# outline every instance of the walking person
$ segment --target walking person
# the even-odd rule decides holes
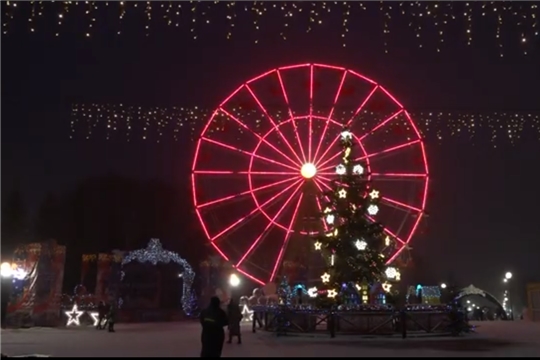
[[[109,306],[109,309],[107,317],[108,328],[108,332],[115,332],[114,325],[115,325],[116,315],[116,305],[114,300]]]
[[[104,302],[105,301],[100,301],[98,305],[98,321],[96,327],[97,330],[100,330],[104,328],[104,320],[106,316],[107,310],[106,306]]]
[[[202,345],[201,357],[221,357],[225,336],[224,327],[228,325],[227,313],[220,307],[221,302],[219,298],[215,296],[211,298],[209,306],[201,312],[200,319],[202,327],[201,341]]]
[[[232,343],[232,340],[235,335],[238,339],[238,344],[241,344],[241,340],[240,323],[243,317],[239,307],[232,298],[229,303],[227,308],[228,322],[229,337],[228,344]]]

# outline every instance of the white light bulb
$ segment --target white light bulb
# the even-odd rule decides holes
[[[374,216],[372,215],[376,215],[378,213],[379,209],[377,205],[370,205],[367,209],[368,214]]]
[[[327,223],[331,225],[332,224],[334,223],[335,217],[334,215],[330,214],[328,216],[327,214],[326,221]]]
[[[343,165],[341,164],[336,167],[336,174],[340,175],[344,175],[346,172],[346,167]]]
[[[313,298],[317,297],[318,293],[318,289],[315,287],[311,287],[313,288],[308,289],[308,296],[312,298]]]
[[[350,140],[352,137],[352,133],[350,131],[346,130],[342,132],[341,131],[341,136],[342,140]]]
[[[367,243],[363,240],[356,240],[355,245],[358,250],[362,251],[366,249],[367,247]]]
[[[396,268],[392,267],[388,267],[385,271],[385,276],[386,274],[387,278],[392,279],[396,278],[398,273]]]
[[[364,173],[364,168],[359,164],[358,164],[353,167],[353,174],[360,175]]]

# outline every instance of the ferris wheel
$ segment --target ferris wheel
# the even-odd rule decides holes
[[[242,84],[217,107],[204,127],[197,143],[192,166],[193,199],[196,213],[209,243],[225,260],[230,261],[239,272],[261,284],[274,280],[292,244],[308,241],[309,235],[324,231],[325,225],[319,217],[321,210],[319,195],[329,188],[340,160],[340,148],[336,145],[344,125],[348,126],[355,138],[357,160],[364,161],[374,187],[380,192],[380,210],[372,220],[382,222],[387,233],[395,241],[387,255],[388,263],[393,262],[409,245],[424,215],[428,188],[428,166],[423,139],[416,124],[400,102],[383,87],[372,80],[352,70],[323,64],[301,64],[273,69]]]

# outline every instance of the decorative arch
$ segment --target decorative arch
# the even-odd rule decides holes
[[[121,265],[123,266],[131,262],[136,261],[142,263],[149,262],[153,265],[157,265],[159,263],[168,263],[173,262],[179,264],[182,268],[183,287],[182,298],[182,308],[185,314],[189,316],[193,313],[193,309],[192,298],[194,294],[192,287],[195,276],[195,273],[190,264],[176,253],[164,249],[159,239],[152,238],[149,242],[146,248],[132,251],[127,254],[123,259]],[[125,274],[122,270],[122,281]]]
[[[471,284],[471,285],[460,290],[458,294],[455,298],[456,301],[466,296],[477,295],[481,296],[485,298],[499,307],[501,311],[501,313],[506,320],[507,316],[506,312],[503,306],[498,299],[488,292],[479,288],[478,288]]]

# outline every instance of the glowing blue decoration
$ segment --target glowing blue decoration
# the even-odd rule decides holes
[[[305,285],[301,284],[298,284],[294,286],[293,290],[295,293],[299,290],[297,289],[301,289],[302,293],[307,296],[308,292]]]
[[[195,305],[192,300],[194,295],[192,288],[193,282],[195,277],[195,273],[192,268],[186,260],[180,257],[177,253],[163,249],[162,245],[159,239],[152,238],[146,248],[132,251],[125,256],[122,261],[122,266],[134,261],[142,263],[149,262],[153,265],[157,265],[159,263],[167,263],[174,262],[180,265],[184,269],[180,276],[183,278],[182,309],[187,316],[191,316]],[[122,271],[122,280],[125,274]]]

